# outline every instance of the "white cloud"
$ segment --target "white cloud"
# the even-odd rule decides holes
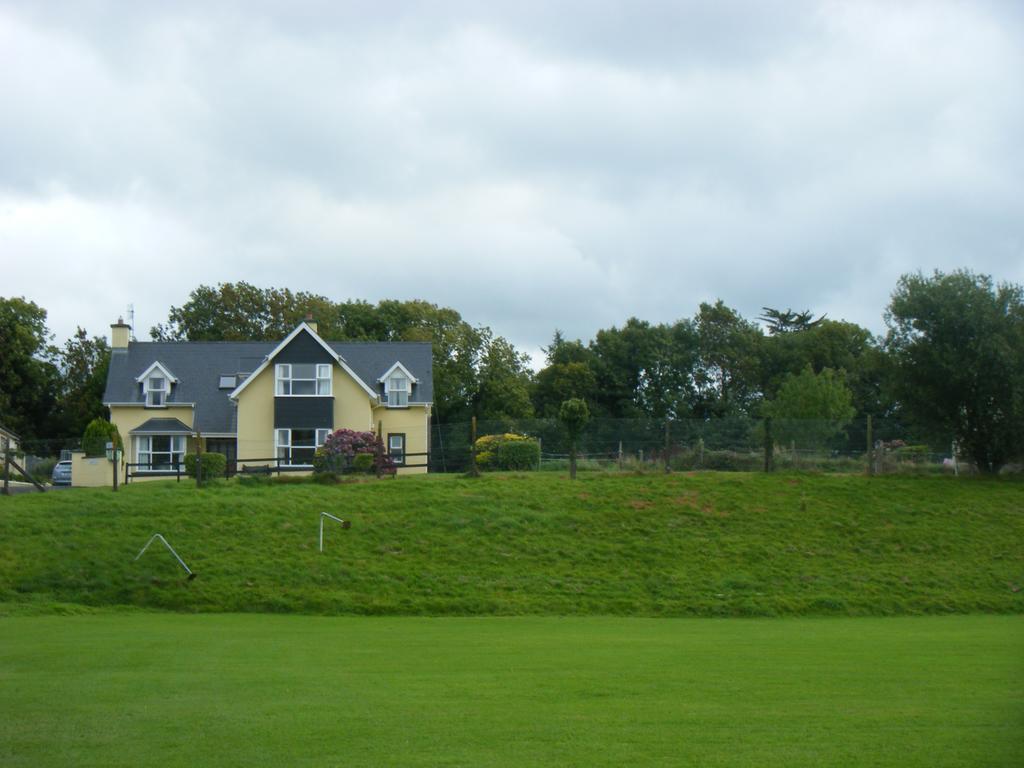
[[[99,333],[128,302],[135,302],[141,331],[158,322],[198,284],[237,280],[321,292],[335,299],[422,298],[451,306],[535,353],[557,327],[584,338],[631,315],[658,322],[690,315],[700,301],[720,297],[752,318],[765,305],[827,312],[880,330],[882,310],[900,272],[963,266],[1024,282],[1024,206],[1019,191],[1024,104],[1016,77],[1024,68],[1021,16],[1011,5],[943,3],[662,4],[658,3],[388,5],[387,11],[336,3],[123,5],[99,3],[0,5],[0,91],[10,120],[0,121],[0,251],[4,264],[3,295],[25,295],[50,310],[52,328],[64,338],[80,323]]]

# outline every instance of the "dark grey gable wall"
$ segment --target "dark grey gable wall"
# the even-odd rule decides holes
[[[275,428],[288,428],[309,429],[320,428],[333,429],[334,398],[330,396],[285,397],[275,396],[274,413]],[[337,361],[304,329],[273,359],[272,366],[280,363],[297,364],[329,363],[333,366]]]
[[[272,364],[284,363],[297,364],[322,363],[335,363],[334,358],[307,332],[303,330],[273,359]]]

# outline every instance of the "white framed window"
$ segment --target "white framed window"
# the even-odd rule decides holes
[[[404,465],[405,461],[405,434],[388,434],[388,454],[392,461],[397,465]]]
[[[331,364],[276,364],[276,395],[281,396],[328,396],[332,395],[331,372]]]
[[[139,464],[138,470],[143,472],[148,471],[174,471],[183,461],[186,448],[186,438],[182,435],[152,435],[135,437],[136,459]]]
[[[409,379],[404,375],[397,371],[388,377],[388,407],[404,407],[408,405],[409,391]]]
[[[316,449],[322,445],[330,433],[330,429],[292,429],[282,428],[275,430],[275,454],[284,466],[311,466]]]
[[[160,374],[156,373],[147,377],[144,384],[144,388],[147,407],[165,407],[169,387],[167,378]]]

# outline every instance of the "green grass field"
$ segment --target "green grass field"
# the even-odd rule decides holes
[[[341,485],[224,483],[198,491],[190,482],[139,484],[120,490],[82,490],[0,499],[0,766],[272,765],[305,766],[1011,766],[1024,754],[1024,616],[1024,536],[1024,484],[931,478],[739,474],[588,474],[575,484],[554,473],[467,478],[436,476]],[[164,549],[154,549],[133,563],[140,546],[155,532],[164,533],[199,575],[191,583]],[[327,528],[327,553],[316,552],[317,521],[321,510],[352,520],[352,529]],[[273,616],[268,613],[365,614],[342,616]]]
[[[899,766],[1015,766],[1024,752],[1024,616],[997,616],[811,619],[449,618],[133,614],[0,618],[0,764],[11,767],[84,766],[623,766]]]
[[[660,475],[588,474],[575,484],[554,473],[490,475],[476,480],[450,476],[429,476],[334,486],[224,484],[197,491],[191,482],[136,484],[120,490],[79,490],[0,499],[0,602],[7,613],[51,609],[54,605],[135,606],[182,611],[295,612],[320,614],[738,616],[1024,613],[1024,483],[928,478],[709,473]],[[132,559],[153,532],[164,533],[199,576],[189,584],[166,550],[153,549],[137,563]],[[327,528],[327,553],[317,553],[317,523],[322,510],[353,520],[351,531]]]

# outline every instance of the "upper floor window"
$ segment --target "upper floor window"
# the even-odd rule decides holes
[[[277,364],[276,369],[276,395],[281,396],[328,396],[332,394],[331,375],[331,364]]]
[[[144,388],[146,399],[146,405],[152,407],[159,407],[165,405],[169,387],[167,379],[161,375],[154,374],[146,378]]]
[[[136,380],[141,386],[144,402],[147,407],[165,407],[170,396],[172,387],[177,381],[173,374],[159,361],[154,361]]]
[[[401,373],[396,372],[388,377],[388,406],[393,407],[400,407],[408,405],[409,390],[409,379]]]

